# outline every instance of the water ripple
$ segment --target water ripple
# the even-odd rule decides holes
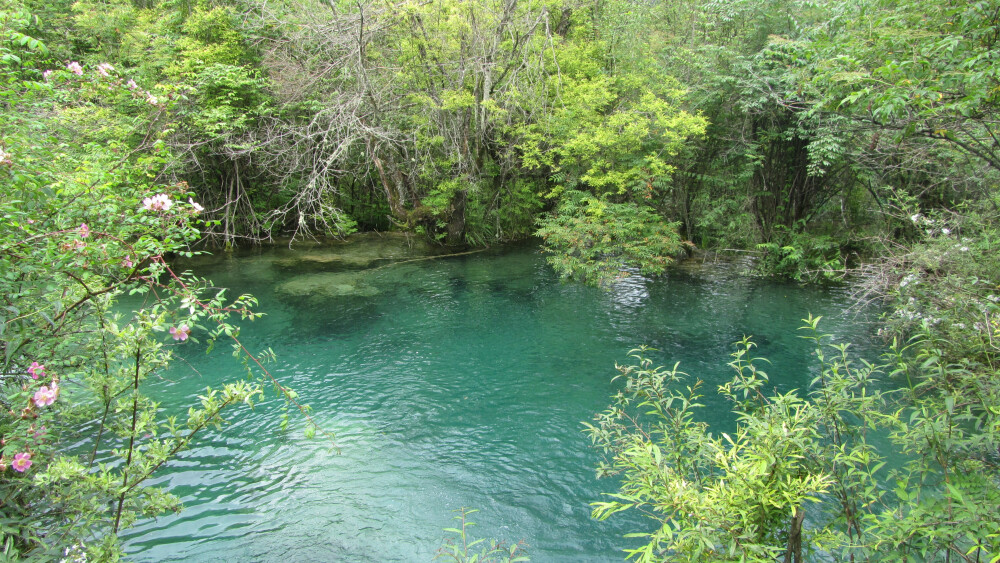
[[[614,368],[634,346],[651,344],[653,360],[669,365],[681,360],[681,369],[713,385],[732,377],[726,364],[734,341],[753,333],[773,363],[770,372],[777,384],[801,386],[808,376],[808,349],[794,331],[809,312],[835,317],[848,306],[844,293],[746,279],[721,265],[696,274],[678,270],[659,280],[627,277],[608,291],[559,283],[537,252],[521,250],[383,267],[364,280],[378,294],[315,298],[278,295],[271,287],[292,272],[286,250],[269,250],[248,259],[223,259],[216,270],[203,263],[199,272],[238,292],[253,291],[270,315],[244,328],[241,338],[256,349],[272,346],[279,357],[270,370],[312,407],[315,420],[336,435],[339,452],[322,439],[303,439],[303,423],[294,416],[287,432],[279,430],[283,400],[272,395],[255,409],[234,410],[224,431],[209,433],[156,480],[179,494],[188,508],[181,514],[142,522],[125,536],[129,556],[140,561],[430,561],[457,507],[477,507],[475,534],[529,543],[532,561],[578,563],[621,560],[625,533],[649,528],[640,516],[619,515],[606,522],[591,521],[589,504],[615,488],[615,481],[594,479],[597,453],[590,449],[580,423],[604,408],[615,391]],[[170,409],[181,411],[203,389],[239,375],[226,354],[204,357],[203,350],[191,345],[176,350],[201,375],[192,375],[183,362],[150,387]],[[834,319],[826,328],[848,338],[861,332],[850,321]],[[308,271],[335,271],[331,262],[323,262]]]

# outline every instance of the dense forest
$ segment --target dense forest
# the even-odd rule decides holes
[[[771,396],[747,341],[733,359],[736,378],[722,390],[741,419],[740,433],[724,440],[698,424],[678,373],[653,367],[643,358],[623,370],[629,391],[587,431],[609,457],[601,472],[623,475],[621,499],[596,505],[595,516],[637,508],[662,519],[636,560],[802,560],[803,550],[835,560],[1000,561],[1000,113],[1000,2],[958,0],[680,0],[669,2],[614,0],[273,0],[0,0],[0,370],[2,381],[0,532],[6,557],[115,559],[122,553],[115,534],[139,518],[178,508],[174,496],[142,484],[205,427],[220,424],[224,408],[274,391],[294,408],[296,395],[271,378],[260,354],[241,349],[234,317],[254,316],[250,296],[228,301],[200,280],[172,272],[168,257],[202,247],[335,237],[366,230],[401,230],[459,250],[536,237],[564,279],[608,287],[623,274],[656,275],[689,252],[752,254],[756,273],[818,283],[850,279],[860,302],[886,305],[879,333],[894,347],[883,366],[852,360],[846,348],[831,349],[810,318],[822,375],[811,390]],[[185,341],[198,323],[244,352],[249,379],[207,392],[184,420],[158,420],[156,402],[141,392],[141,381],[170,359],[163,340]],[[158,301],[131,321],[114,316],[113,300],[123,292],[146,292]],[[911,462],[888,471],[865,429],[884,431]],[[897,379],[902,391],[882,394],[866,386],[876,374]],[[650,420],[628,415],[639,404]]]

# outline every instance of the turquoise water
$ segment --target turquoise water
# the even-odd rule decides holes
[[[268,367],[285,384],[295,389],[322,426],[336,433],[339,452],[322,439],[307,440],[295,415],[288,433],[280,431],[280,403],[271,399],[253,410],[233,410],[229,427],[203,436],[198,446],[182,455],[158,480],[183,498],[186,511],[140,524],[125,535],[129,553],[139,561],[431,561],[458,507],[476,507],[474,536],[526,542],[534,562],[596,562],[623,560],[624,534],[649,528],[640,517],[621,515],[604,522],[591,521],[589,503],[614,490],[616,482],[593,477],[598,454],[590,449],[580,424],[607,406],[618,385],[610,380],[630,349],[643,344],[659,349],[651,357],[706,381],[706,392],[732,377],[726,365],[735,341],[750,333],[773,364],[767,369],[779,389],[804,388],[811,377],[808,343],[798,338],[795,330],[808,313],[825,316],[824,328],[842,340],[863,343],[869,326],[849,310],[847,290],[809,288],[745,278],[740,265],[691,262],[660,279],[627,278],[610,291],[559,283],[534,246],[527,245],[455,257],[399,262],[422,256],[404,246],[367,258],[351,255],[347,246],[330,251],[271,249],[189,263],[188,267],[232,291],[254,293],[267,317],[245,326],[240,338],[252,351],[272,347],[279,359]],[[175,348],[180,360],[153,390],[168,409],[184,405],[204,388],[240,374],[224,346],[207,356],[200,345],[188,343]],[[708,397],[706,417],[727,425],[724,402]]]

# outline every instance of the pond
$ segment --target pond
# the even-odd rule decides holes
[[[125,535],[128,554],[138,561],[431,561],[459,507],[475,507],[473,536],[527,542],[532,562],[622,561],[622,549],[636,544],[622,534],[650,529],[647,520],[619,514],[604,522],[591,520],[589,503],[616,489],[615,480],[597,480],[593,472],[600,454],[590,449],[581,424],[606,407],[621,383],[610,381],[632,348],[647,344],[656,363],[674,365],[706,383],[706,416],[719,427],[730,423],[727,406],[714,395],[715,386],[730,379],[729,356],[742,335],[753,335],[778,389],[805,388],[811,378],[810,349],[797,330],[806,314],[824,315],[823,329],[866,350],[869,325],[853,311],[847,289],[806,287],[745,277],[743,264],[690,260],[660,279],[626,278],[608,291],[558,281],[535,245],[522,245],[457,256],[430,257],[406,239],[368,235],[348,244],[297,249],[266,248],[180,263],[234,293],[254,293],[266,317],[244,325],[240,338],[252,350],[273,349],[278,358],[268,368],[309,404],[318,423],[336,434],[336,450],[324,438],[307,439],[295,411],[288,431],[280,431],[281,401],[272,398],[253,409],[232,410],[227,428],[207,434],[156,480],[183,498],[184,512],[141,523]],[[175,347],[178,360],[151,390],[168,409],[185,407],[205,387],[239,376],[240,368],[223,346],[206,356],[204,346],[189,342]]]

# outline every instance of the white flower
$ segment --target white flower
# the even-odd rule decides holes
[[[942,234],[947,235],[951,234],[951,230],[947,228],[942,228],[941,230]]]
[[[143,199],[143,209],[151,211],[167,211],[172,207],[173,201],[165,194],[160,194]]]
[[[82,544],[74,544],[74,545],[65,549],[64,552],[65,558],[60,559],[60,563],[87,563],[88,560],[85,548]]]
[[[204,207],[194,201],[193,198],[189,198],[189,202],[194,209],[196,213],[200,213],[200,212],[204,211]]]
[[[196,308],[195,306],[196,302],[193,298],[189,297],[185,297],[181,302],[180,308],[187,308],[192,316],[194,315]]]

